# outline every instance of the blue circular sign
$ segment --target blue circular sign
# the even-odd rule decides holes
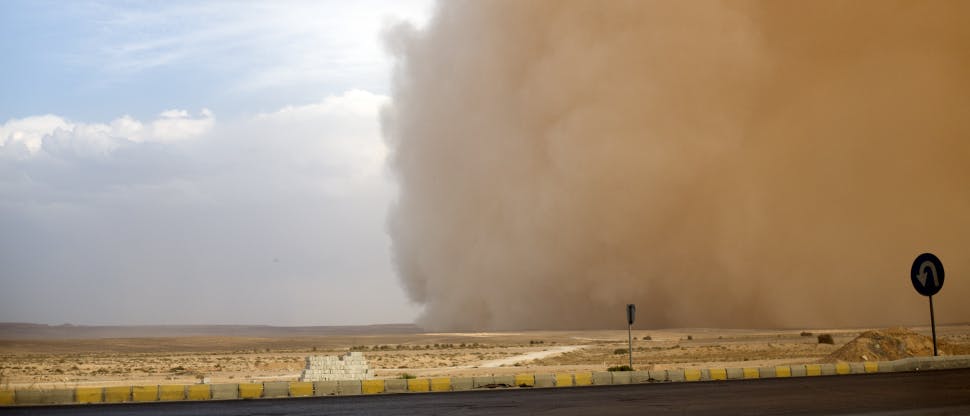
[[[923,253],[916,258],[911,269],[911,277],[912,283],[917,292],[925,296],[931,296],[939,292],[943,285],[945,274],[942,262],[934,255],[930,253]]]

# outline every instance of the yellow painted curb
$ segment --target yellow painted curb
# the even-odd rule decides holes
[[[805,364],[806,370],[806,376],[820,376],[821,374],[821,366],[816,364],[807,364],[806,366]]]
[[[685,374],[685,380],[688,381],[699,381],[701,377],[701,373],[702,373],[700,369],[686,369],[684,370]]]
[[[151,386],[132,386],[132,401],[137,402],[141,402],[158,401],[158,385],[153,385]]]
[[[838,374],[848,374],[851,372],[851,368],[849,364],[847,363],[837,363],[835,367],[837,375]]]
[[[428,379],[408,379],[407,382],[407,390],[410,392],[426,392],[430,391],[430,384]]]
[[[75,390],[75,402],[80,404],[93,403],[100,403],[103,401],[102,392],[102,388],[98,387],[77,387]]]
[[[104,403],[113,403],[126,402],[131,400],[131,386],[115,386],[111,387],[104,387]]]
[[[385,387],[384,380],[379,379],[377,380],[361,380],[361,388],[362,394],[376,394],[385,392]]]
[[[791,368],[788,366],[776,366],[775,371],[775,376],[778,377],[791,377]]]
[[[210,385],[206,384],[196,384],[194,385],[189,385],[187,390],[187,395],[189,400],[211,400],[211,392]]]
[[[867,373],[873,373],[878,371],[879,366],[877,362],[863,362],[864,370]]]
[[[186,395],[185,394],[186,389],[184,385],[158,385],[158,399],[162,401],[178,401],[185,400]]]
[[[15,390],[0,390],[0,405],[10,405],[14,404],[15,400]]]
[[[576,373],[574,376],[574,385],[578,386],[591,385],[592,383],[592,373]]]
[[[263,385],[260,383],[240,383],[238,386],[239,398],[244,399],[251,399],[260,398],[262,394],[263,389]]]
[[[756,379],[760,377],[759,369],[757,368],[743,368],[742,370],[744,379]]]
[[[534,374],[516,374],[514,380],[514,384],[521,387],[524,386],[533,387],[535,383],[535,378]]]
[[[430,379],[430,390],[434,392],[447,391],[451,391],[451,378],[445,377],[435,378]]]
[[[727,380],[727,374],[726,369],[722,368],[713,368],[709,370],[711,380]]]
[[[290,382],[288,386],[289,394],[292,397],[301,397],[312,396],[314,390],[312,382]]]
[[[555,383],[556,387],[564,387],[573,386],[573,378],[571,374],[567,373],[555,373]]]

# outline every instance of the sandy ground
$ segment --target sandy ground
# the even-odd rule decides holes
[[[362,351],[379,378],[396,378],[406,374],[421,377],[529,373],[548,373],[564,371],[602,371],[611,366],[627,364],[627,331],[520,331],[516,332],[381,334],[322,336],[226,337],[174,337],[49,340],[0,340],[0,388],[62,388],[85,385],[160,384],[192,384],[204,379],[213,383],[283,380],[297,380],[307,355],[342,355],[349,351]],[[854,329],[746,330],[700,329],[633,330],[633,358],[635,369],[654,369],[715,366],[730,367],[793,364],[817,362],[869,328]],[[951,325],[937,328],[940,338],[952,344],[970,346],[970,325]],[[816,336],[823,333],[833,334],[834,344],[819,344]],[[923,334],[929,334],[929,328],[912,328]]]

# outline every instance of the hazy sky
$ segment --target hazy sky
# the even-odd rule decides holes
[[[443,2],[423,31],[401,25],[391,33],[398,65],[383,129],[400,192],[389,221],[395,260],[410,297],[427,305],[418,323],[427,329],[625,328],[624,304],[639,304],[638,327],[821,328],[928,324],[927,299],[915,293],[909,273],[914,258],[922,252],[935,252],[945,264],[946,286],[934,299],[936,323],[966,323],[970,309],[970,258],[966,254],[970,232],[970,81],[970,2],[963,0],[698,1],[486,0]]]
[[[380,33],[391,22],[407,20],[421,27],[432,10],[429,1],[387,1],[237,2],[0,2],[0,216],[0,321],[91,324],[237,323],[287,325],[312,325],[410,322],[420,311],[406,299],[392,269],[386,227],[386,214],[395,192],[384,162],[387,153],[377,117],[389,94],[391,58],[384,52]]]

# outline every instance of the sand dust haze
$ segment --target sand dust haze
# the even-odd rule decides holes
[[[639,303],[639,327],[706,326],[729,327],[847,326],[928,323],[926,299],[915,294],[907,277],[911,260],[924,250],[938,254],[947,266],[947,285],[935,299],[940,322],[966,322],[970,315],[970,125],[970,2],[960,1],[728,1],[555,1],[446,1],[439,4],[428,26],[419,30],[402,23],[388,29],[385,42],[396,60],[392,105],[385,110],[383,125],[400,194],[388,220],[397,270],[410,298],[426,307],[420,323],[429,328],[587,328],[624,326],[623,303]]]

